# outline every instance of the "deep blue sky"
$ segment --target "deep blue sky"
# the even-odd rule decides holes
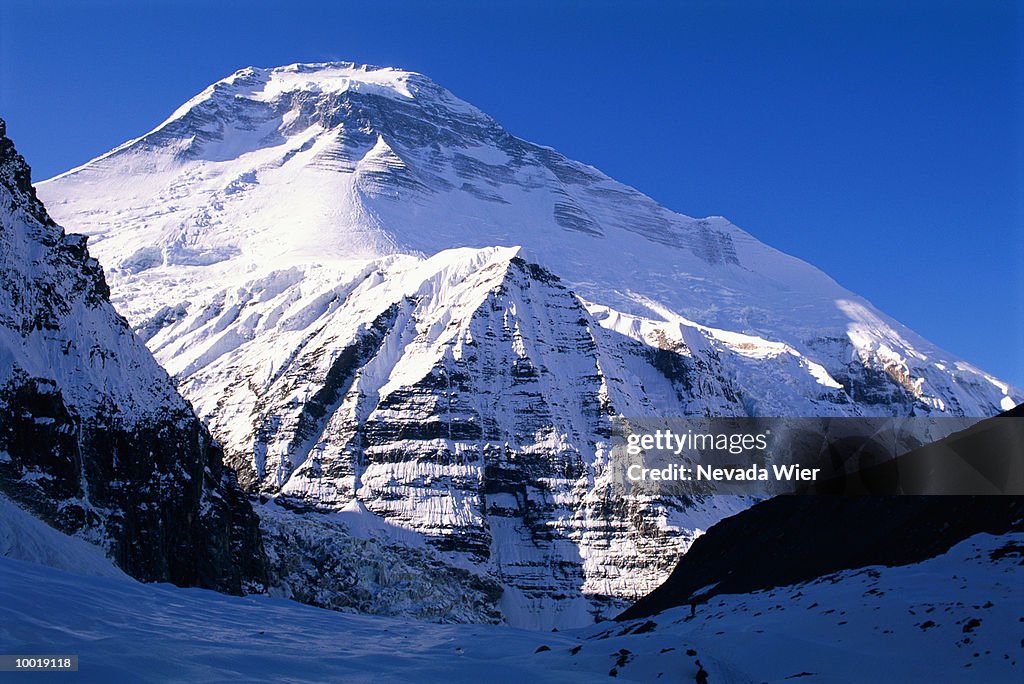
[[[52,176],[148,130],[206,85],[242,67],[338,59],[402,67],[423,72],[492,115],[515,135],[558,148],[690,216],[721,214],[769,244],[811,262],[931,340],[1002,378],[1024,387],[1024,161],[1022,153],[1022,10],[1011,1],[917,2],[661,2],[288,2],[59,2],[4,0],[0,4],[0,114],[40,180]]]

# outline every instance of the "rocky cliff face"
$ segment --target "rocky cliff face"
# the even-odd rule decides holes
[[[0,119],[0,379],[0,490],[57,528],[99,544],[126,572],[140,579],[212,588],[237,594],[265,583],[265,568],[257,520],[231,469],[224,466],[220,449],[123,318],[112,307],[101,267],[88,253],[85,236],[66,234],[48,215],[30,183],[30,169],[6,136],[5,123]]]
[[[389,549],[410,548],[405,564],[446,568],[438,582],[469,570],[480,592],[455,610],[489,620],[493,609],[515,624],[543,627],[579,623],[615,610],[657,586],[700,532],[748,503],[734,499],[619,498],[610,486],[608,464],[613,416],[810,416],[943,414],[985,416],[1024,398],[1021,392],[938,349],[809,265],[773,250],[719,216],[699,219],[679,215],[590,167],[512,135],[489,117],[420,74],[345,63],[243,69],[197,95],[151,132],[40,186],[58,219],[89,236],[109,275],[115,302],[216,436],[246,487],[282,504],[265,520],[282,591],[327,605],[346,605],[348,597],[310,590],[311,567],[345,576],[357,556],[334,543],[353,534]],[[389,606],[433,601],[427,587],[406,583]],[[314,521],[326,543],[316,544],[289,515]]]

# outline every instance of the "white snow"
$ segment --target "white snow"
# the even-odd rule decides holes
[[[108,559],[100,548],[81,539],[61,533],[18,506],[0,493],[0,558],[31,562],[84,576],[130,579]]]
[[[323,681],[510,682],[533,681],[588,682],[614,673],[618,681],[693,681],[699,660],[712,682],[781,682],[803,677],[816,682],[897,681],[901,682],[1020,681],[1024,656],[1020,644],[1024,606],[1019,563],[1024,534],[999,536],[979,535],[959,544],[943,556],[911,566],[848,571],[805,584],[737,596],[720,596],[699,607],[694,619],[685,607],[632,623],[607,622],[582,630],[539,632],[489,625],[442,625],[327,611],[267,597],[231,597],[204,590],[140,584],[128,578],[91,576],[6,557],[0,558],[0,651],[6,653],[79,655],[78,681],[262,681],[319,682]],[[75,540],[48,537],[47,559],[66,552]]]

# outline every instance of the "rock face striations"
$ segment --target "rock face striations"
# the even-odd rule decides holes
[[[40,193],[61,223],[91,236],[91,249],[107,270],[114,301],[218,439],[244,487],[265,497],[260,509],[280,590],[325,605],[430,616],[436,593],[398,573],[359,574],[356,549],[335,543],[349,537],[407,557],[394,567],[430,567],[438,587],[475,586],[476,596],[453,610],[535,627],[577,624],[641,596],[659,584],[700,531],[747,504],[735,499],[618,498],[609,485],[610,438],[614,416],[734,416],[991,415],[1024,399],[1021,392],[938,349],[809,265],[770,248],[721,217],[697,219],[679,215],[586,165],[512,135],[491,118],[419,73],[335,63],[244,69],[200,92],[153,131],[40,186]],[[310,576],[350,578],[311,588]],[[351,602],[341,587],[378,598]]]
[[[48,215],[30,183],[30,169],[16,151],[0,119],[0,395],[0,491],[57,528],[100,545],[128,573],[140,579],[211,588],[236,594],[257,588],[267,580],[258,522],[232,470],[222,464],[222,452],[163,371],[111,303],[102,268],[87,252],[85,236],[65,233]]]

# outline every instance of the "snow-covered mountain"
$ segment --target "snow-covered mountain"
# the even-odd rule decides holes
[[[204,90],[151,132],[39,186],[55,218],[84,235],[108,274],[115,302],[216,435],[244,483],[268,496],[262,520],[284,592],[328,605],[330,597],[309,597],[309,576],[354,573],[351,556],[322,549],[324,537],[352,535],[413,552],[452,577],[467,571],[479,580],[477,620],[498,613],[518,625],[575,624],[655,588],[699,532],[746,503],[735,499],[673,500],[614,496],[606,468],[613,415],[992,415],[1024,400],[1024,394],[930,344],[809,265],[765,246],[724,219],[683,217],[590,167],[513,136],[489,117],[420,74],[334,62],[240,71]],[[395,605],[427,599],[411,588]],[[321,526],[320,536],[307,533],[309,519]]]
[[[68,234],[50,219],[31,186],[29,168],[6,136],[6,124],[0,119],[0,431],[0,491],[60,529],[99,545],[128,573],[140,579],[201,586],[239,593],[266,580],[258,522],[231,469],[223,467],[221,451],[145,346],[110,303],[101,267],[86,249],[86,236]]]

